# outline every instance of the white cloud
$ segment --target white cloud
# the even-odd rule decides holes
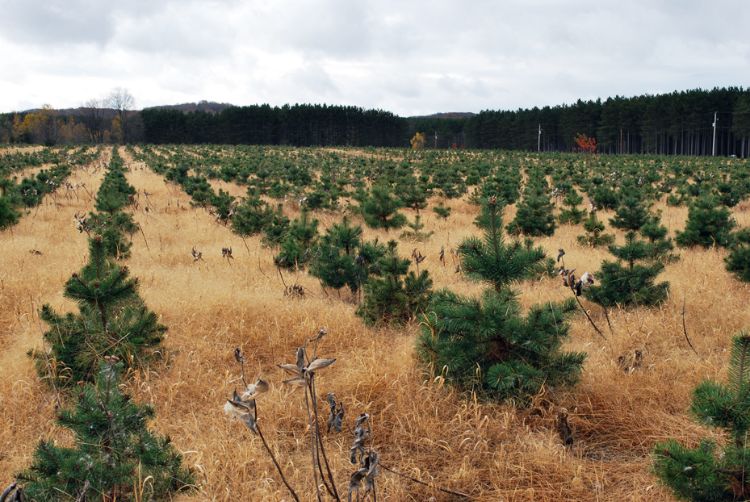
[[[0,111],[25,109],[49,103],[57,107],[77,106],[118,86],[130,89],[140,107],[205,99],[239,104],[321,102],[387,109],[403,115],[558,104],[579,99],[658,92],[720,85],[750,85],[750,40],[746,34],[750,13],[743,0],[660,0],[590,0],[476,0],[464,3],[435,0],[429,3],[398,0],[278,0],[274,1],[200,0],[0,0]]]

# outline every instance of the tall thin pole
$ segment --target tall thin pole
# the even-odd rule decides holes
[[[717,117],[717,112],[714,112],[714,118],[712,126],[713,128],[712,152],[712,156],[716,156],[716,141]]]
[[[434,148],[437,148],[438,135],[436,131],[434,133]]]
[[[542,133],[541,124],[538,124],[538,144],[537,151],[540,152],[541,150],[541,137]]]

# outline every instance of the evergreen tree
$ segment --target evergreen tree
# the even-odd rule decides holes
[[[519,303],[514,293],[508,287],[498,291],[486,289],[480,300],[460,296],[447,290],[437,291],[430,304],[419,342],[420,357],[437,371],[447,367],[447,378],[462,389],[479,391],[488,397],[499,400],[512,400],[521,405],[528,404],[530,397],[538,393],[543,386],[572,385],[579,377],[585,353],[561,352],[561,346],[568,334],[569,326],[564,317],[576,308],[572,299],[562,304],[546,303],[532,307],[526,316],[522,315]]]
[[[276,210],[272,213],[265,226],[264,233],[263,242],[266,246],[275,247],[280,245],[289,229],[290,223],[289,218],[284,215],[282,204],[278,204]]]
[[[384,247],[373,243],[369,246],[364,244],[362,240],[362,228],[358,226],[351,226],[346,216],[341,223],[332,225],[321,238],[310,264],[310,274],[320,279],[323,286],[338,289],[347,286],[354,295],[367,281],[372,270],[372,265],[386,253]]]
[[[591,211],[583,224],[584,229],[586,233],[577,237],[578,242],[583,245],[587,245],[593,247],[599,247],[605,245],[611,245],[615,239],[613,235],[603,233],[606,225],[597,218],[596,211]]]
[[[263,231],[269,223],[272,218],[272,212],[268,205],[257,196],[249,194],[247,198],[241,203],[237,207],[231,221],[233,231],[243,237],[255,235]]]
[[[433,212],[435,212],[438,218],[443,220],[447,220],[451,213],[451,207],[444,205],[442,201],[438,205],[433,207]]]
[[[677,234],[676,240],[678,245],[682,247],[699,246],[706,247],[717,246],[728,247],[731,243],[731,232],[737,223],[730,217],[730,211],[725,207],[720,205],[714,196],[708,195],[700,197],[690,206],[685,230]]]
[[[10,227],[14,225],[18,222],[19,216],[13,205],[10,201],[9,197],[5,196],[0,196],[0,230]]]
[[[736,233],[733,240],[734,244],[729,254],[726,258],[726,269],[734,274],[739,279],[746,282],[750,282],[750,228],[746,228]]]
[[[415,217],[414,222],[407,222],[406,226],[411,229],[403,232],[400,237],[403,239],[414,241],[423,242],[427,240],[431,237],[434,232],[423,232],[424,226],[425,226],[421,221],[421,217],[418,213]]]
[[[661,224],[659,215],[650,215],[646,222],[641,228],[641,235],[646,238],[650,247],[648,255],[649,258],[670,261],[677,259],[676,255],[671,254],[674,248],[671,238],[667,237],[668,231],[666,227]]]
[[[412,271],[408,271],[410,260],[400,258],[397,253],[397,245],[395,241],[389,241],[385,254],[378,260],[372,275],[364,286],[364,299],[357,313],[368,324],[404,324],[426,309],[432,294],[432,281],[426,269],[417,274]]]
[[[496,198],[491,197],[483,207],[481,215],[477,218],[476,225],[485,230],[484,240],[477,237],[471,237],[465,240],[459,245],[458,250],[464,270],[471,278],[491,282],[498,292],[510,282],[528,277],[535,270],[545,257],[544,251],[539,247],[533,248],[516,240],[510,244],[506,244],[503,239],[501,209]]]
[[[552,203],[547,192],[548,188],[543,171],[532,171],[529,175],[529,179],[524,191],[523,200],[518,204],[515,219],[506,227],[511,234],[522,234],[530,236],[553,236],[556,226]]]
[[[691,410],[698,420],[707,426],[723,428],[730,439],[719,453],[715,442],[705,438],[697,448],[686,448],[673,439],[657,445],[654,449],[654,469],[659,478],[670,487],[678,498],[699,502],[737,501],[750,499],[750,478],[746,475],[750,467],[750,449],[747,443],[747,436],[750,426],[750,335],[743,331],[733,339],[729,371],[729,383],[725,385],[710,381],[704,381],[694,390]]]
[[[361,206],[361,212],[367,225],[373,228],[382,228],[386,230],[401,228],[406,222],[406,217],[397,210],[402,207],[401,201],[392,195],[388,187],[381,185],[376,185],[372,189],[369,195],[363,202]]]
[[[94,376],[101,357],[110,355],[119,357],[127,367],[138,367],[148,355],[147,350],[159,344],[166,328],[158,323],[157,316],[146,307],[136,293],[137,280],[129,277],[128,269],[109,260],[102,239],[93,237],[90,241],[90,260],[80,273],[74,275],[66,282],[64,296],[75,301],[80,309],[78,314],[69,313],[63,316],[57,314],[48,304],[43,307],[40,316],[51,327],[43,336],[49,347],[49,353],[34,353],[41,377],[55,379],[59,385],[72,385],[79,381],[90,381]]]
[[[397,187],[401,203],[406,207],[415,210],[419,216],[419,211],[425,209],[427,206],[427,192],[422,184],[412,176],[409,176],[402,180],[401,180]]]
[[[312,251],[317,241],[318,235],[318,219],[309,219],[309,213],[304,209],[298,218],[291,223],[286,234],[282,239],[279,252],[274,258],[274,263],[279,267],[287,269],[291,269],[304,268],[305,264],[309,261],[312,255]]]
[[[575,189],[571,187],[564,198],[563,203],[565,207],[559,214],[558,219],[561,224],[571,224],[576,225],[580,223],[586,215],[586,210],[581,210],[577,207],[583,202],[583,198],[579,195]]]
[[[74,433],[74,447],[61,447],[50,441],[42,441],[34,453],[32,466],[18,476],[24,487],[24,493],[31,501],[68,500],[168,500],[172,493],[189,487],[193,482],[191,473],[181,465],[183,459],[166,438],[157,436],[146,428],[147,421],[155,414],[150,407],[137,405],[120,390],[120,376],[123,367],[121,363],[102,362],[94,383],[83,387],[74,409],[61,411],[57,422]],[[135,493],[142,489],[143,493]]]
[[[106,255],[115,259],[123,259],[130,256],[131,241],[129,237],[133,235],[138,229],[138,225],[134,221],[130,214],[120,211],[116,211],[112,213],[91,213],[87,221],[90,231],[102,241]]]
[[[609,222],[613,227],[625,230],[638,231],[648,221],[649,213],[639,196],[635,187],[625,185],[622,190],[621,201],[617,208],[615,215]]]
[[[636,262],[648,261],[651,253],[651,248],[648,243],[638,239],[636,232],[631,230],[626,235],[626,242],[623,246],[610,245],[609,250],[619,260],[616,262],[604,261],[598,274],[599,284],[592,286],[584,291],[587,298],[605,307],[618,305],[627,306],[637,305],[648,306],[659,304],[667,298],[669,283],[654,284],[655,278],[663,270],[664,265],[658,262],[647,264],[641,264]]]
[[[544,254],[541,249],[519,243],[505,244],[502,238],[502,223],[496,198],[491,197],[476,222],[485,230],[484,239],[472,238],[465,240],[459,248],[463,269],[473,278],[491,283],[494,288],[486,290],[480,300],[460,296],[446,290],[436,293],[429,305],[418,347],[421,359],[436,371],[446,368],[449,380],[464,390],[478,390],[488,397],[500,400],[510,399],[524,406],[545,384],[553,386],[575,383],[580,373],[585,354],[561,352],[561,346],[569,331],[565,316],[576,307],[573,300],[560,304],[549,303],[532,307],[526,316],[522,315],[520,305],[515,294],[508,286],[511,282],[527,278],[543,262]]]

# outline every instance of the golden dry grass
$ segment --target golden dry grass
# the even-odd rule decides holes
[[[196,473],[197,489],[177,500],[269,501],[290,500],[259,440],[242,425],[228,420],[221,411],[224,401],[241,382],[231,351],[240,346],[247,357],[249,378],[260,376],[272,382],[271,391],[259,399],[260,421],[290,480],[306,500],[312,500],[305,410],[301,392],[282,387],[278,363],[292,361],[296,347],[323,325],[330,331],[319,351],[338,361],[319,375],[318,391],[335,393],[346,405],[348,425],[360,411],[372,415],[375,445],[384,463],[424,480],[469,493],[479,500],[634,500],[672,500],[650,471],[652,444],[671,436],[691,445],[712,432],[698,426],[687,413],[692,388],[703,378],[724,378],[731,335],[750,324],[750,287],[732,279],[723,267],[724,250],[689,250],[660,277],[671,282],[671,298],[661,308],[611,312],[612,334],[598,306],[587,304],[593,318],[609,337],[607,343],[597,336],[582,315],[574,316],[568,348],[589,353],[580,385],[568,391],[539,397],[533,409],[521,411],[460,395],[424,372],[415,359],[414,346],[418,325],[398,330],[364,328],[346,295],[325,295],[314,278],[301,273],[296,279],[310,292],[305,299],[288,299],[272,265],[272,251],[261,246],[259,237],[243,241],[201,209],[191,207],[188,197],[121,151],[132,167],[128,179],[140,191],[149,191],[150,212],[144,212],[145,198],[134,215],[146,237],[136,234],[128,266],[140,282],[140,293],[169,329],[165,344],[169,360],[137,376],[127,387],[137,400],[156,406],[155,428],[170,435]],[[79,200],[57,197],[57,207],[49,200],[10,231],[0,233],[0,463],[0,482],[6,482],[28,464],[35,445],[42,437],[68,438],[53,422],[55,398],[38,379],[25,352],[40,345],[44,328],[36,312],[44,302],[59,308],[73,308],[61,295],[64,281],[85,262],[87,240],[74,229],[72,214],[92,207],[88,196]],[[415,246],[428,257],[425,263],[437,286],[476,295],[484,288],[455,274],[447,251],[476,229],[471,225],[478,209],[463,201],[452,201],[453,213],[447,223],[438,222],[428,210],[424,220],[435,235],[425,244],[400,243],[400,251],[407,256]],[[551,253],[565,247],[567,265],[594,272],[608,253],[581,247],[575,242],[581,227],[562,226],[553,237],[537,240]],[[451,500],[447,496],[383,472],[378,495],[385,500]],[[342,491],[352,470],[347,458],[352,435],[346,432],[324,438]],[[518,286],[523,305],[562,299],[568,294],[555,278]],[[561,446],[554,427],[558,407],[568,408],[577,441],[570,451]],[[632,373],[622,372],[616,359],[637,349],[644,353],[644,367]],[[687,210],[660,206],[671,231],[683,226]],[[93,192],[103,172],[78,170],[70,181],[84,181]],[[700,356],[693,354],[683,338],[681,312],[684,298],[689,335]],[[235,258],[231,264],[221,258],[221,246],[233,246]],[[741,224],[750,225],[750,208],[735,211]],[[323,228],[340,219],[336,214],[319,215]],[[367,237],[394,238],[399,234],[366,230]],[[206,262],[192,263],[191,247],[201,250]],[[444,245],[449,264],[444,269],[436,259]],[[40,257],[29,253],[31,248],[44,252]]]

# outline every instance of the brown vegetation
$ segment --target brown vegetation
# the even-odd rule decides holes
[[[227,420],[221,409],[234,387],[241,387],[232,354],[237,346],[244,352],[249,379],[262,378],[272,385],[262,398],[262,429],[291,483],[306,500],[312,500],[306,411],[301,393],[279,384],[284,377],[276,365],[287,361],[299,345],[324,325],[329,328],[319,352],[338,360],[317,379],[322,416],[326,415],[324,395],[332,391],[345,406],[344,433],[323,433],[328,457],[341,487],[349,481],[350,426],[358,413],[370,413],[374,444],[384,463],[414,477],[471,494],[479,500],[670,500],[670,495],[650,472],[650,451],[656,442],[671,437],[690,445],[711,432],[696,425],[687,413],[692,389],[703,378],[722,379],[732,334],[750,325],[750,287],[737,282],[723,269],[724,250],[682,250],[681,260],[667,266],[663,278],[671,283],[670,299],[660,308],[610,312],[611,332],[600,308],[583,300],[593,319],[608,335],[605,343],[581,314],[574,319],[568,349],[588,352],[581,383],[569,392],[539,395],[529,411],[488,403],[458,393],[421,369],[414,354],[415,325],[399,330],[366,328],[354,313],[356,305],[322,291],[314,278],[302,273],[295,279],[307,291],[303,299],[286,298],[272,262],[273,252],[261,246],[259,237],[242,240],[202,209],[194,208],[181,190],[131,160],[123,148],[121,154],[134,167],[127,177],[139,192],[148,191],[135,215],[144,235],[136,234],[128,267],[140,280],[142,297],[168,327],[165,362],[135,376],[127,388],[136,400],[156,406],[156,429],[170,436],[196,474],[198,489],[178,500],[273,501],[290,499],[259,439],[241,424]],[[43,329],[37,311],[44,302],[58,309],[73,309],[62,297],[62,284],[86,260],[86,237],[76,230],[73,214],[92,209],[89,196],[50,199],[0,239],[0,484],[6,484],[28,463],[39,438],[61,435],[53,421],[56,398],[38,378],[26,351],[41,347]],[[447,201],[453,210],[447,223],[427,215],[425,230],[436,232],[420,249],[437,287],[446,287],[463,294],[477,294],[481,288],[438,259],[441,247],[450,251],[466,235],[477,233],[472,223],[478,209],[464,201]],[[551,257],[564,247],[566,264],[580,271],[596,271],[608,252],[578,245],[579,226],[561,226],[552,238],[537,239]],[[379,479],[379,496],[385,500],[450,500],[449,496],[385,472]],[[571,294],[556,277],[520,286],[522,305],[558,300]],[[659,206],[672,235],[684,225],[687,209]],[[85,182],[93,194],[103,172],[78,170],[69,178],[72,183]],[[574,442],[566,448],[558,433],[558,416],[565,407]],[[640,366],[626,370],[617,361],[637,352],[642,353]],[[697,357],[684,340],[682,322],[683,298],[686,306],[686,323]],[[750,225],[749,208],[734,211],[740,225]],[[220,255],[223,245],[236,250],[231,265]],[[203,251],[203,260],[195,263],[188,253],[192,246]],[[396,234],[366,230],[366,237],[395,238]],[[338,220],[338,215],[324,214],[320,217],[323,228]],[[405,242],[398,248],[407,255],[412,248]]]

